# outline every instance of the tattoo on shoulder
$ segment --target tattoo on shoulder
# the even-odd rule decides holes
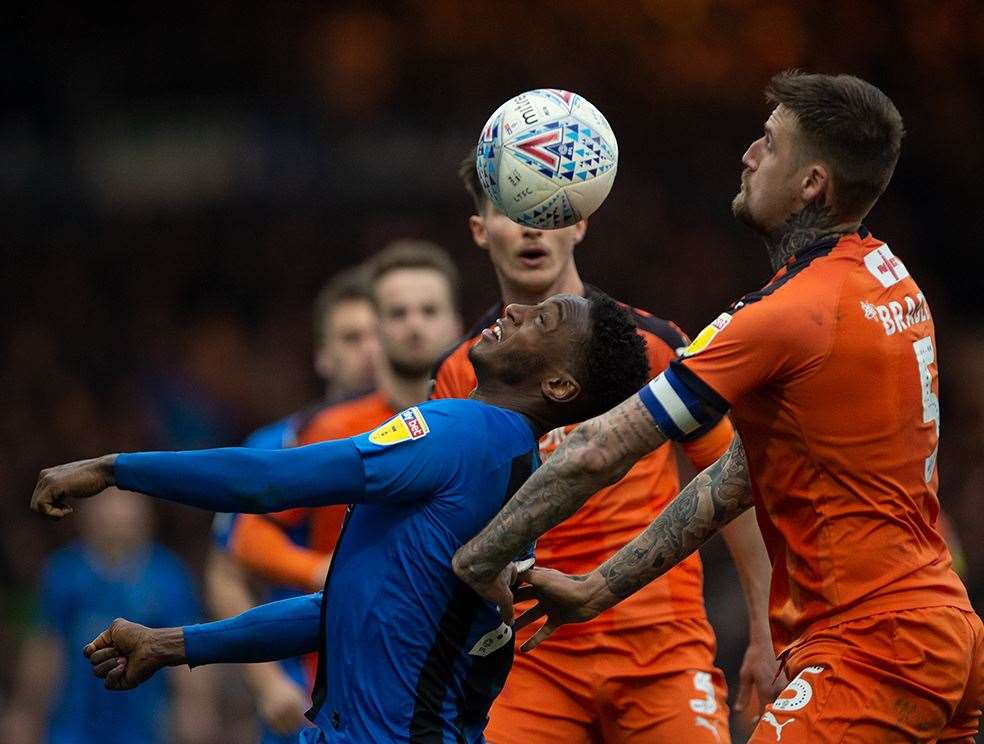
[[[677,564],[721,528],[752,505],[751,488],[748,479],[746,456],[740,440],[737,435],[729,450],[717,461],[694,478],[663,511],[646,530],[599,568],[611,593],[620,598],[627,597]]]

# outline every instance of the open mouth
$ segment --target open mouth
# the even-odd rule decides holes
[[[520,261],[525,265],[529,267],[537,267],[544,263],[548,257],[548,253],[544,248],[537,246],[531,246],[521,250],[518,254]]]
[[[492,327],[482,330],[482,335],[488,340],[497,343],[501,343],[503,337],[502,320],[498,319]]]

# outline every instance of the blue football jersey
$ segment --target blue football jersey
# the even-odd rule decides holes
[[[447,400],[429,402],[403,412],[373,432],[353,438],[365,470],[365,496],[351,509],[333,558],[322,605],[322,642],[312,716],[322,732],[305,734],[331,743],[402,742],[481,742],[490,704],[504,685],[513,657],[513,630],[502,622],[497,608],[455,578],[450,564],[455,551],[484,527],[539,464],[538,444],[530,423],[520,414],[474,400]]]

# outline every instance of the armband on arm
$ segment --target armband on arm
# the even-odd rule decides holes
[[[703,436],[716,426],[730,406],[724,399],[703,382],[682,363],[676,361],[639,391],[639,396],[661,431],[670,439],[681,442],[686,442]]]

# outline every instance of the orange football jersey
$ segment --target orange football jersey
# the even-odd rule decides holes
[[[679,490],[679,478],[672,445],[665,445],[638,462],[619,483],[596,494],[574,515],[545,534],[537,541],[536,558],[538,564],[577,575],[592,570],[647,527]],[[705,616],[700,555],[694,554],[660,579],[592,621],[593,630],[640,627],[656,622]],[[500,316],[502,309],[498,306],[488,311],[436,367],[432,398],[467,397],[476,386],[475,374],[467,355],[480,336]],[[679,328],[646,312],[626,307],[632,314],[645,341],[652,376],[659,374],[689,342]],[[713,462],[727,449],[732,437],[731,424],[725,419],[704,437],[682,445],[698,471]],[[541,456],[546,459],[575,426],[550,431],[540,442]],[[565,626],[558,630],[554,637],[578,634],[577,626]],[[598,290],[586,286],[588,296]]]
[[[814,630],[880,612],[947,605],[970,610],[966,589],[951,568],[950,553],[936,526],[938,515],[936,456],[940,422],[934,326],[926,299],[901,262],[885,243],[862,231],[815,244],[788,262],[761,291],[747,295],[700,334],[673,369],[693,387],[707,386],[701,397],[721,396],[743,440],[760,524],[773,566],[770,615],[777,652]]]

